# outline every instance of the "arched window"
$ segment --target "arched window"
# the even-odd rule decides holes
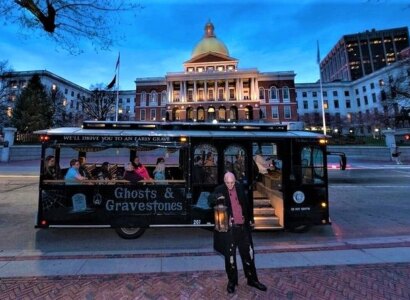
[[[216,119],[216,117],[215,108],[212,106],[211,105],[208,109],[207,114],[207,118],[208,116],[207,120],[210,122],[211,122]]]
[[[249,105],[245,107],[245,119],[248,120],[253,120],[253,107]]]
[[[140,100],[141,98],[140,102],[140,106],[146,106],[146,93],[144,90],[142,93],[141,91],[141,96]]]
[[[161,105],[165,105],[167,102],[167,93],[166,91],[162,91],[161,96]]]
[[[289,88],[286,86],[282,88],[283,98],[284,102],[285,101],[287,100],[288,102],[290,98],[289,93]]]
[[[238,119],[238,110],[236,106],[232,106],[230,109],[229,114],[229,119],[232,121],[237,121]]]
[[[270,86],[269,95],[269,99],[273,101],[277,101],[278,100],[277,89],[276,87],[272,86],[271,88]]]
[[[265,99],[265,91],[263,87],[260,87],[259,90],[259,99],[261,100]]]
[[[192,107],[188,107],[186,110],[186,120],[189,121],[193,121],[194,119],[194,112]]]
[[[173,108],[172,111],[172,121],[178,121],[180,120],[179,109],[177,108]]]
[[[203,107],[198,107],[197,110],[197,121],[205,121],[205,111]]]
[[[158,95],[157,97],[157,92],[155,91],[151,91],[150,96],[150,105],[157,105]]]
[[[224,106],[220,106],[222,107],[219,107],[218,114],[218,119],[220,120],[224,120],[225,122],[226,118],[226,108]]]

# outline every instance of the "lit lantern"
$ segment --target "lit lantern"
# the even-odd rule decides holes
[[[219,204],[214,207],[214,208],[215,230],[219,232],[227,232],[228,230],[228,219],[227,208],[226,206],[222,204]],[[217,199],[219,200],[222,198],[220,197]]]

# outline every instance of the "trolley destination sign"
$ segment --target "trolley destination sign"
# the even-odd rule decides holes
[[[62,136],[50,136],[51,139],[56,139],[60,141],[69,142],[125,142],[123,143],[132,142],[165,142],[178,141],[180,137],[160,136],[123,136],[91,135],[64,135]]]

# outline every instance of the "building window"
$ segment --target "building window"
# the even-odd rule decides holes
[[[372,102],[375,103],[376,103],[377,99],[376,98],[376,94],[374,93],[372,93]]]
[[[350,94],[348,90],[345,90],[344,93],[344,95],[348,97],[349,95],[350,97]]]
[[[313,91],[312,94],[313,97],[317,97],[317,92],[315,91]]]
[[[278,99],[277,92],[277,88],[275,87],[271,87],[269,90],[269,99],[275,101]]]
[[[339,108],[339,101],[338,100],[334,100],[334,108],[337,109]]]
[[[68,94],[68,90],[69,89],[65,88],[65,94]]]
[[[306,111],[308,108],[308,102],[309,101],[305,100],[303,102],[303,107]]]
[[[287,119],[291,119],[291,107],[289,106],[284,106],[284,118]]]
[[[357,107],[360,107],[361,106],[360,99],[361,98],[358,98],[356,99],[357,103]]]
[[[234,100],[235,98],[235,92],[234,88],[230,88],[229,91],[229,98],[230,100]]]
[[[368,105],[368,97],[366,96],[364,96],[364,104],[367,105]]]
[[[157,105],[157,93],[156,91],[152,91],[150,94],[150,105]]]
[[[323,97],[327,97],[327,91],[323,91]]]
[[[284,87],[282,88],[283,96],[284,101],[288,101],[290,100],[289,97],[289,89],[288,87]]]
[[[314,109],[318,109],[318,100],[314,100],[313,103]]]
[[[333,91],[333,96],[337,97],[338,96],[338,92],[337,91]]]
[[[278,107],[276,105],[275,107],[271,107],[272,113],[272,118],[274,119],[278,119],[279,117]]]
[[[151,109],[150,112],[150,120],[155,121],[156,119],[156,109]]]
[[[72,98],[73,97],[74,97],[75,94],[73,90],[71,93]]]
[[[358,95],[359,95],[359,90],[357,89],[355,89],[355,94]]]
[[[328,108],[329,110],[328,100],[324,100],[323,103],[323,108],[327,110]]]
[[[140,120],[143,121],[146,119],[146,110],[144,109],[143,108],[140,112]]]
[[[167,93],[166,91],[162,91],[161,96],[161,105],[165,105],[167,102]]]
[[[224,99],[224,88],[219,88],[218,91],[218,99],[219,101],[223,101]]]
[[[365,92],[366,92],[366,86],[362,86],[362,91]]]
[[[348,100],[346,100],[346,108],[349,108],[350,110],[351,106],[351,102],[348,98]]]
[[[141,106],[145,106],[146,104],[146,93],[145,91],[141,93],[140,107]]]
[[[263,106],[261,107],[260,108],[260,118],[262,119],[266,119],[266,108],[267,107]]]
[[[130,103],[130,98],[127,98],[126,102],[127,100],[127,103]]]
[[[375,84],[373,83],[374,82],[370,83],[370,88],[373,89],[375,88]]]
[[[302,97],[305,97],[303,98],[307,97],[307,92],[302,92]]]
[[[193,90],[192,89],[188,89],[188,96],[187,94],[188,98],[187,100],[189,101],[193,101]]]
[[[264,94],[265,92],[263,87],[262,87],[260,88],[259,89],[259,99],[265,99]]]
[[[214,89],[208,89],[208,100],[212,100],[211,101],[215,100],[214,97]]]

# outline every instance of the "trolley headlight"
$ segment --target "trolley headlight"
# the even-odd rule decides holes
[[[293,199],[295,203],[300,204],[304,202],[305,198],[305,196],[303,192],[301,191],[295,191],[293,194]]]

